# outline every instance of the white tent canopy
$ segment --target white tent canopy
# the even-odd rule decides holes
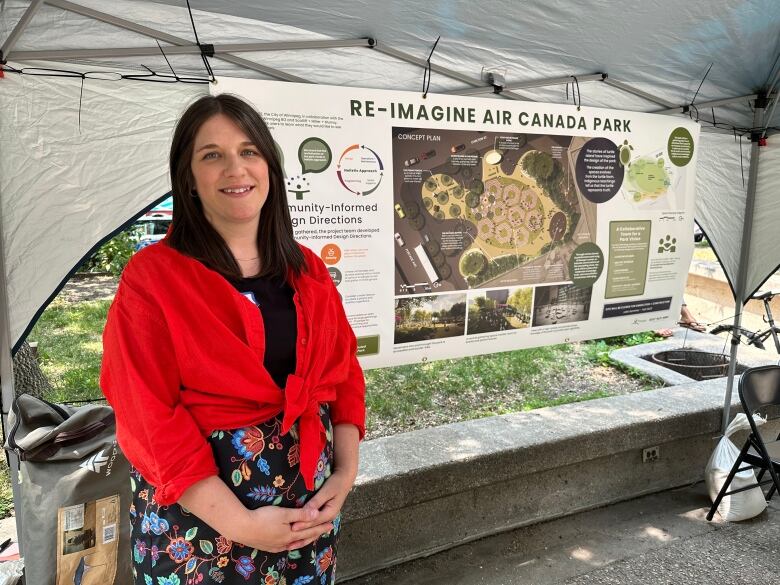
[[[780,72],[780,7],[775,0],[693,0],[685,3],[653,0],[636,9],[593,0],[464,2],[337,2],[259,3],[248,0],[192,0],[192,17],[203,49],[216,75],[285,79],[342,85],[422,91],[424,64],[437,37],[442,35],[431,60],[430,91],[468,94],[500,92],[495,98],[564,102],[578,85],[582,105],[700,117],[706,131],[700,144],[697,219],[713,243],[735,291],[741,281],[742,302],[780,265],[780,248],[773,243],[780,209],[771,199],[780,171],[779,148],[763,147],[756,180],[755,219],[748,218],[749,255],[742,248],[756,94],[769,91]],[[106,72],[175,74],[205,78],[206,73],[185,1],[100,0],[5,0],[0,11],[0,36],[4,59],[15,69],[38,67],[91,73],[86,79],[10,74],[0,81],[0,222],[5,300],[0,297],[9,322],[3,329],[11,345],[18,346],[38,315],[82,259],[101,242],[169,191],[165,160],[173,122],[188,102],[208,90],[205,85],[108,80]],[[768,125],[770,138],[780,117],[779,108]],[[771,112],[776,92],[766,105]]]
[[[192,15],[201,45],[197,46],[185,0],[5,0],[0,3],[0,62],[26,73],[43,73],[34,67],[91,73],[84,78],[24,75],[8,72],[0,80],[0,374],[4,416],[13,397],[10,348],[19,345],[39,314],[84,257],[168,192],[167,150],[174,121],[190,100],[209,91],[206,85],[113,80],[108,73],[172,75],[165,55],[178,76],[206,76],[201,50],[217,75],[267,78],[364,87],[423,91],[423,68],[436,38],[442,36],[431,59],[430,92],[496,94],[495,98],[563,102],[578,86],[581,105],[689,116],[702,121],[706,131],[699,144],[697,219],[716,249],[738,298],[737,307],[780,265],[780,247],[775,244],[780,208],[772,199],[780,179],[780,146],[771,142],[780,118],[774,85],[780,75],[780,4],[775,0],[647,0],[637,6],[593,0],[510,0],[413,2],[409,0],[349,2],[326,0],[279,3],[253,0],[192,0]],[[760,113],[768,110],[768,147],[758,147]]]

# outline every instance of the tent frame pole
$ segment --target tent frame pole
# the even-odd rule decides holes
[[[64,10],[72,12],[165,42],[178,47],[186,47],[195,54],[200,54],[201,50],[189,40],[178,37],[102,12],[64,0],[45,0],[48,4]],[[309,81],[301,78],[267,66],[261,65],[238,56],[223,54],[215,57],[284,81],[307,83]],[[329,43],[330,48],[337,44],[341,46],[354,46],[369,45],[372,41],[368,39],[361,40],[331,41],[304,41],[296,42],[297,48],[325,48],[324,43]],[[250,45],[253,51],[266,50],[281,50],[282,43],[256,43]],[[30,59],[39,59],[42,52],[35,52],[31,51],[19,53],[33,55]],[[158,48],[153,54],[160,53]],[[235,48],[238,45],[227,45]]]
[[[14,61],[82,59],[149,56],[159,56],[161,50],[157,47],[114,47],[116,48],[19,51],[13,53]],[[281,51],[292,50],[313,50],[334,48],[369,47],[368,40],[363,38],[328,41],[301,41],[285,42],[208,45],[209,50],[213,50],[214,57],[219,57],[224,53]],[[173,46],[163,48],[166,55],[200,55],[202,51],[198,45],[180,38],[181,42]]]
[[[484,80],[466,75],[430,62],[430,67],[432,71],[463,82],[475,87],[484,88],[488,92],[496,91],[494,86],[485,86]],[[371,48],[376,51],[408,63],[416,65],[422,68],[427,68],[429,64],[426,59],[419,58],[391,47],[383,43],[377,42]],[[534,101],[532,99],[516,94],[511,91],[501,91],[499,95],[517,100]]]
[[[17,40],[42,4],[44,3],[44,0],[33,0],[24,13],[19,21],[11,32],[9,36],[0,48],[0,62],[5,63]]]
[[[537,80],[508,84],[502,87],[501,91],[508,91],[566,84],[572,82],[574,77],[580,82],[595,81],[602,81],[606,79],[606,73],[596,73],[594,74],[587,74],[580,76],[567,76]],[[496,92],[495,86],[486,86],[482,85],[481,87],[468,88],[443,92],[444,95],[449,95],[470,96]]]
[[[9,432],[8,417],[12,405],[15,399],[14,377],[9,307],[7,290],[8,282],[6,268],[4,242],[2,225],[2,205],[0,205],[0,388],[0,414],[2,421],[3,444],[5,444]],[[21,506],[16,505],[21,502],[21,491],[19,483],[19,461],[16,452],[6,450],[6,460],[8,464],[12,487],[12,493],[16,517],[17,540],[19,544],[20,554],[24,555],[23,544],[18,536],[22,534],[23,520]]]
[[[665,107],[668,108],[675,108],[675,104],[664,99],[629,85],[610,77],[607,77],[602,80],[607,85],[622,91],[636,96]]]
[[[745,302],[748,260],[749,260],[755,202],[755,197],[759,163],[759,139],[761,135],[759,129],[763,128],[764,117],[767,100],[766,96],[760,94],[756,97],[753,121],[753,131],[751,135],[751,154],[748,185],[746,196],[745,210],[735,295],[735,313],[727,381],[722,418],[721,431],[724,435],[729,422],[731,402],[737,362],[737,353],[740,342],[740,330],[742,314]]]
[[[667,114],[688,113],[692,106],[699,109],[706,108],[711,108],[758,99],[760,94],[750,94],[748,95],[738,96],[710,101],[684,105],[662,110],[649,112],[655,114]]]

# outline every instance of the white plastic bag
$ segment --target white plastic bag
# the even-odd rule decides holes
[[[23,574],[23,560],[19,559],[0,563],[0,585],[14,585],[18,583]]]
[[[710,498],[714,502],[740,453],[740,449],[736,447],[729,437],[740,430],[750,430],[749,422],[745,413],[738,413],[729,425],[724,435],[720,440],[710,458],[705,471],[705,479]],[[757,516],[768,506],[760,486],[755,488],[724,497],[718,507],[719,514],[725,521],[741,521]],[[731,491],[757,483],[756,476],[751,468],[736,474],[727,491]],[[757,425],[763,424],[766,420],[754,415],[754,420]]]

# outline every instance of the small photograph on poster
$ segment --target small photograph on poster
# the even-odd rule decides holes
[[[535,291],[532,327],[569,323],[587,320],[589,316],[592,292],[592,287],[584,288],[578,288],[571,284],[559,285],[537,287]]]
[[[398,298],[395,302],[395,329],[394,340],[395,344],[423,341],[461,336],[465,334],[466,298],[466,293],[451,294]]]
[[[507,289],[501,289],[475,293],[470,295],[468,308],[467,335],[522,329],[529,327],[531,322],[531,312],[533,292],[533,287],[516,287]]]

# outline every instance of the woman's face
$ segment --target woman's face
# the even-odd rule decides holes
[[[229,118],[222,114],[217,114],[206,121],[197,132],[191,162],[191,168],[197,194],[201,201],[205,217],[219,232],[232,231],[239,226],[253,222],[256,226],[263,205],[267,198],[269,188],[268,165],[248,136]]]

